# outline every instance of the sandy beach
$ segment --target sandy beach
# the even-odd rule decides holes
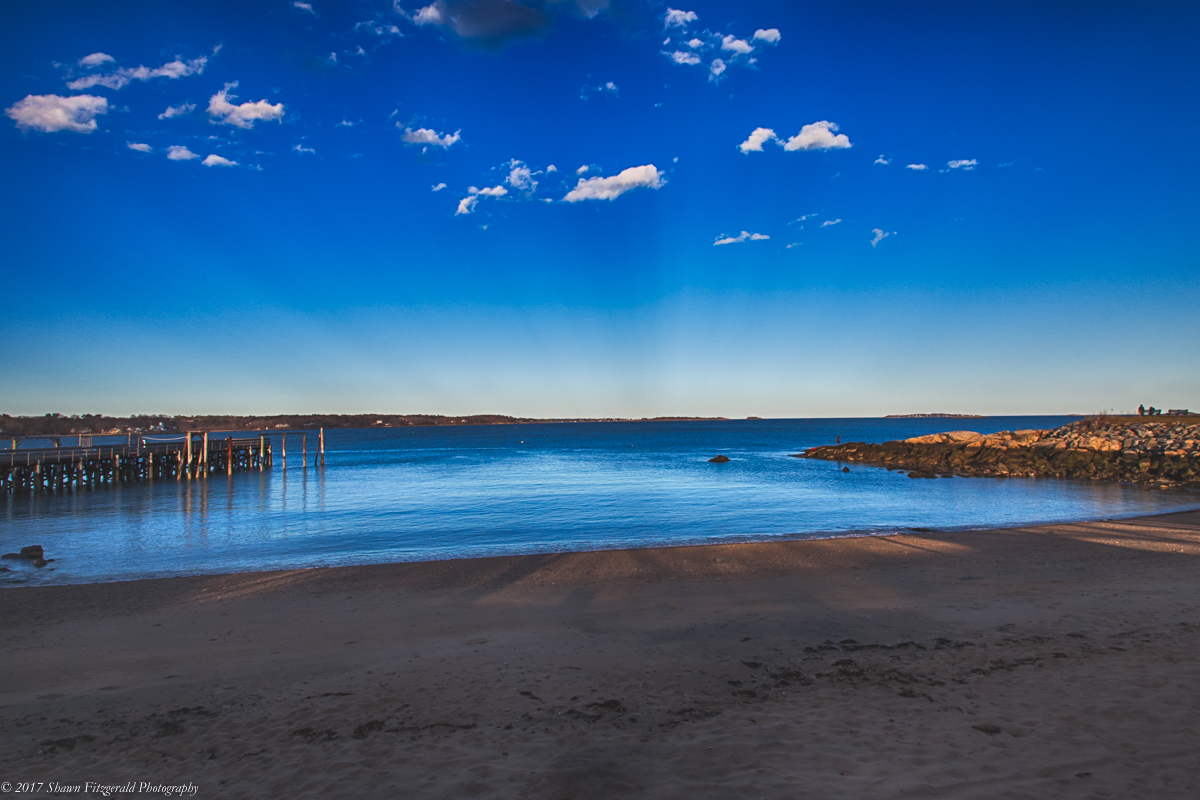
[[[262,573],[0,591],[0,781],[62,784],[195,784],[198,797],[861,798],[1193,798],[1200,794],[1200,759],[1195,730],[1200,714],[1200,511],[1131,520],[869,538],[587,553]]]

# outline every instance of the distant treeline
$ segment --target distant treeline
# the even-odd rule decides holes
[[[408,415],[374,414],[345,415],[331,414],[250,416],[232,415],[195,416],[139,415],[120,417],[87,414],[81,415],[66,415],[52,413],[41,416],[12,416],[0,413],[0,434],[11,436],[67,436],[79,434],[94,434],[157,431],[175,433],[191,430],[219,430],[226,431],[307,428],[349,428],[512,424],[547,422],[576,422],[619,421],[615,419],[547,419],[521,418],[502,415],[473,415],[452,417],[441,415],[412,414]],[[705,419],[692,417],[661,417],[646,421]]]
[[[478,415],[455,417],[436,415],[398,415],[376,414],[345,415],[331,414],[251,416],[231,415],[211,415],[191,417],[158,415],[137,415],[122,417],[86,414],[69,416],[54,413],[41,416],[11,416],[0,413],[0,433],[21,436],[123,433],[130,431],[160,431],[173,433],[191,430],[227,430],[231,431],[298,428],[350,428],[482,424],[511,424],[535,422],[539,420],[497,415]]]

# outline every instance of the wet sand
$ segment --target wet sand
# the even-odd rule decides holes
[[[612,798],[1194,798],[1200,795],[1200,511],[1123,521],[942,534],[502,558],[0,590],[0,781],[197,784],[199,797]]]

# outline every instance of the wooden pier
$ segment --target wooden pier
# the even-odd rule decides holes
[[[157,441],[149,437],[139,437],[136,443],[81,447],[62,447],[0,451],[0,493],[17,495],[60,492],[150,480],[182,480],[203,479],[215,475],[231,475],[235,472],[263,471],[273,467],[272,435],[264,434],[251,438],[211,438],[207,432],[185,434],[181,441]],[[324,430],[318,433],[318,446],[313,459],[313,467],[324,467]],[[301,466],[307,466],[307,433],[291,434],[301,438]],[[275,434],[283,437],[283,467],[287,466],[286,441],[288,434]]]

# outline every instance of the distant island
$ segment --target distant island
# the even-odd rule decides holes
[[[985,415],[962,414],[946,413],[921,413],[917,414],[897,414],[885,415],[885,418],[942,418],[971,419],[986,418]]]
[[[338,414],[230,415],[175,416],[161,415],[137,415],[125,417],[98,415],[67,415],[52,413],[41,416],[12,416],[0,413],[0,436],[18,438],[44,436],[98,435],[136,433],[180,433],[188,431],[260,431],[298,429],[374,428],[551,423],[693,421],[713,421],[726,419],[721,417],[585,418],[521,418],[502,415],[477,415],[455,416],[416,414],[405,415],[383,414],[342,415]]]

